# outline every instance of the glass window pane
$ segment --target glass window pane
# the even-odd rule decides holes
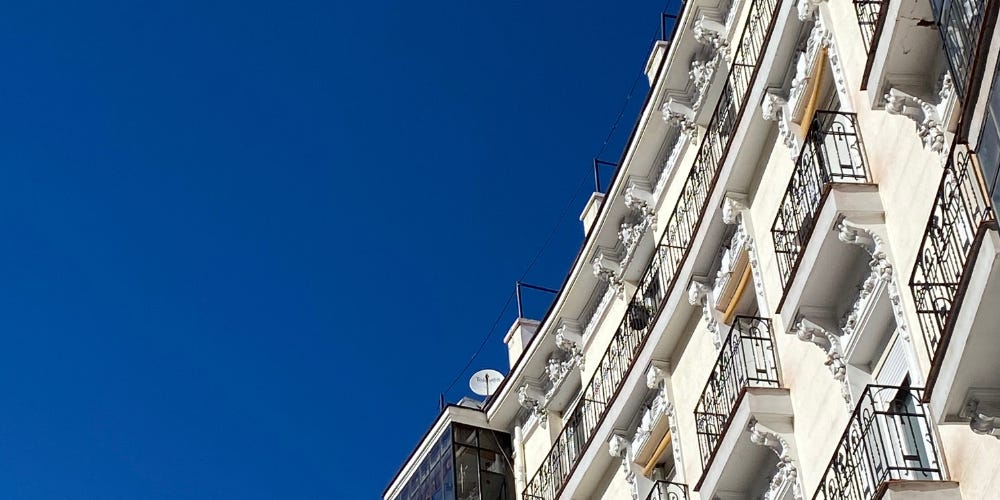
[[[479,500],[479,470],[477,449],[465,446],[456,445],[455,450],[455,478],[457,499],[462,500]]]
[[[455,424],[454,427],[455,443],[464,444],[475,446],[477,445],[476,433],[476,429],[474,428],[459,425]]]

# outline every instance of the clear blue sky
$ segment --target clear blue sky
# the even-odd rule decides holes
[[[664,1],[487,2],[175,1],[9,2],[0,20],[0,333],[0,498],[51,499],[239,498],[375,499],[437,414],[438,397],[478,345],[522,272],[577,190],[647,55]],[[579,245],[582,232],[576,218],[591,187],[589,179],[527,281],[558,287]],[[475,368],[506,368],[501,335],[515,315],[511,308]],[[635,117],[632,107],[605,159],[615,160]],[[547,304],[529,299],[530,315],[540,316]],[[448,400],[465,394],[465,375]],[[632,104],[641,103],[646,87],[642,81]]]

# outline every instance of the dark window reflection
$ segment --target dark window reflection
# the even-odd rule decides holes
[[[515,500],[513,473],[511,466],[511,442],[508,434],[457,424],[453,424],[441,437],[395,500]]]

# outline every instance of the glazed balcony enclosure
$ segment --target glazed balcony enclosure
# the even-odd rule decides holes
[[[871,500],[877,498],[891,498],[892,491],[915,491],[914,485],[898,485],[902,481],[926,482],[932,484],[920,484],[918,491],[935,492],[930,498],[962,498],[955,483],[943,482],[944,474],[932,422],[922,401],[922,390],[918,388],[868,385],[861,395],[814,496],[813,500]]]
[[[412,475],[391,498],[395,500],[515,500],[513,472],[509,466],[512,450],[510,436],[502,432],[455,423],[446,423],[440,437],[429,446],[426,455],[414,467]]]

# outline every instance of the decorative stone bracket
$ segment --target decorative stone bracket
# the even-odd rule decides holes
[[[555,339],[556,347],[568,353],[571,358],[578,358],[582,364],[583,337],[578,328],[568,323],[563,323],[558,327]]]
[[[625,206],[638,212],[641,216],[646,226],[655,229],[656,219],[655,208],[655,199],[653,194],[647,185],[631,180],[629,186],[625,189],[624,202]]]
[[[612,457],[621,458],[622,462],[622,469],[625,474],[626,481],[629,485],[629,489],[633,500],[638,500],[638,491],[635,472],[631,470],[631,443],[627,438],[618,433],[612,435],[608,442],[609,448],[609,452]]]
[[[889,87],[884,97],[886,102],[885,109],[888,113],[907,117],[914,121],[917,133],[925,147],[943,156],[947,155],[945,132],[946,122],[955,92],[949,72],[944,73],[936,97],[936,103],[917,97],[895,87]]]
[[[889,258],[888,246],[880,235],[871,229],[864,227],[842,218],[837,226],[839,240],[845,243],[859,246],[872,257],[869,266],[872,272],[862,285],[858,298],[852,308],[844,318],[842,328],[845,334],[855,334],[858,326],[857,322],[868,303],[870,296],[880,283],[885,282],[890,304],[897,327],[903,340],[909,343],[910,339],[908,324],[903,306],[902,299],[892,265]]]
[[[994,389],[971,389],[966,397],[966,401],[960,416],[970,419],[970,427],[975,433],[1000,439],[1000,390]]]
[[[807,21],[814,16],[814,14],[818,6],[822,4],[824,0],[798,0],[796,4],[798,19],[803,22]]]
[[[799,321],[790,329],[790,333],[795,334],[800,340],[813,343],[822,349],[828,358],[824,364],[829,368],[834,377],[840,384],[843,399],[850,409],[851,403],[851,398],[849,386],[847,379],[847,366],[843,357],[839,338],[814,322],[808,319],[800,317]]]
[[[715,55],[704,60],[693,60],[688,74],[694,86],[695,99],[692,108],[695,111],[700,110],[708,94],[717,69],[724,53],[720,51]]]
[[[713,314],[713,309],[708,299],[710,288],[706,285],[700,282],[692,281],[688,291],[689,304],[702,307],[702,315],[709,331],[712,335],[712,338],[716,351],[722,350],[722,340],[718,323]]]
[[[530,411],[539,421],[542,425],[546,424],[548,415],[546,394],[541,389],[531,384],[526,383],[517,389],[518,401],[522,407]]]
[[[778,457],[777,471],[771,479],[768,488],[763,497],[764,500],[778,500],[785,497],[782,493],[791,488],[793,500],[800,500],[804,498],[801,486],[798,480],[798,472],[791,454],[791,448],[787,440],[779,434],[770,430],[759,424],[755,418],[751,418],[748,429],[752,443],[770,448]]]
[[[624,292],[623,282],[619,277],[621,270],[620,262],[608,252],[601,250],[597,254],[593,260],[592,265],[594,276],[608,282],[610,287],[615,290],[616,294],[622,295]]]
[[[681,133],[686,135],[692,140],[697,139],[697,125],[695,122],[695,112],[688,106],[678,101],[673,98],[669,98],[667,102],[662,107],[663,120],[669,124],[677,126]]]
[[[703,44],[711,47],[720,53],[725,53],[728,45],[726,26],[703,13],[694,23],[692,30],[696,41]]]
[[[800,133],[800,127],[792,121],[792,115],[787,100],[780,96],[772,92],[768,92],[765,96],[761,107],[764,120],[777,122],[778,126],[779,137],[784,145],[788,148],[792,161],[797,161],[799,155],[801,150],[801,142],[799,138]]]

